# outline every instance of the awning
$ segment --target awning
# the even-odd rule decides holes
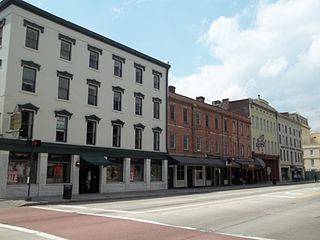
[[[81,160],[83,160],[86,164],[91,165],[100,166],[104,166],[111,165],[111,162],[107,160],[107,158],[102,154],[84,154],[82,155],[81,156]]]
[[[258,169],[263,169],[265,168],[265,164],[263,160],[261,159],[258,158],[254,159],[238,159],[234,161],[240,164],[242,169],[255,169],[260,170]]]
[[[218,158],[209,158],[201,157],[183,156],[174,156],[170,155],[169,158],[169,164],[179,165],[198,166],[206,166],[223,167],[224,165],[224,163]]]

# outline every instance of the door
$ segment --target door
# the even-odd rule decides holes
[[[168,188],[174,188],[174,167],[168,167]]]
[[[79,193],[99,193],[99,187],[100,171],[99,166],[87,165],[86,166],[82,166],[80,167],[79,180]]]
[[[187,185],[188,187],[192,187],[193,185],[193,167],[188,167],[187,170]]]

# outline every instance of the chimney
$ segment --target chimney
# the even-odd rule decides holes
[[[199,96],[195,98],[197,99],[196,100],[200,102],[204,103],[205,99],[203,96]]]
[[[169,87],[169,92],[174,93],[175,93],[175,87],[171,85]]]
[[[220,106],[221,102],[220,100],[216,100],[212,102],[212,105],[216,106]]]
[[[220,107],[227,110],[228,108],[229,110],[229,98],[225,98],[227,99],[222,99],[222,103],[221,103]]]

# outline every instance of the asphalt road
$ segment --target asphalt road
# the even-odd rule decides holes
[[[266,239],[289,240],[320,240],[320,183],[271,187],[228,191],[138,200],[110,202],[102,202],[72,205],[54,205],[8,209],[0,209],[0,239],[26,239],[32,235],[38,238],[29,239],[126,239],[150,239],[154,240],[169,239],[175,240],[184,239]],[[11,238],[15,234],[25,234],[27,238]],[[31,229],[37,232],[27,233],[25,229]],[[52,235],[43,236],[44,233]]]

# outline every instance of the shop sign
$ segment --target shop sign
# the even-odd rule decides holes
[[[13,113],[10,117],[10,130],[19,130],[21,128],[22,120],[22,114],[20,112],[17,112]]]
[[[18,183],[18,171],[14,170],[10,170],[12,171],[8,171],[8,175],[7,182],[10,183]]]

